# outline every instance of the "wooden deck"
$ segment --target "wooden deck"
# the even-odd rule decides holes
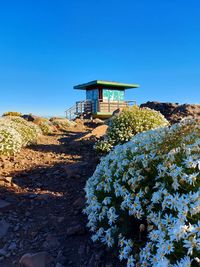
[[[120,108],[124,108],[124,107],[133,105],[137,102],[133,101],[107,101],[97,100],[93,101],[88,100],[84,101],[79,101],[72,107],[66,111],[66,117],[71,120],[78,116],[82,116],[88,114],[95,118],[107,118],[111,117],[114,111]]]

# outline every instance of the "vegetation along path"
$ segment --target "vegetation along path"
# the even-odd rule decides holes
[[[40,140],[38,145],[30,148],[24,148],[19,154],[12,158],[2,157],[0,159],[0,267],[7,267],[23,266],[28,267],[62,267],[71,266],[104,267],[120,266],[116,259],[115,254],[108,251],[100,245],[92,243],[86,225],[87,221],[85,215],[82,214],[82,209],[85,201],[84,196],[84,188],[87,178],[91,176],[98,162],[98,160],[92,148],[94,142],[82,140],[80,137],[88,133],[88,129],[84,130],[72,129],[74,130],[63,133],[59,133],[49,136],[43,136]]]

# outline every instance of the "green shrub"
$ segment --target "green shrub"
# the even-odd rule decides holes
[[[2,125],[7,125],[16,130],[21,136],[22,141],[22,145],[23,147],[37,143],[38,135],[38,134],[34,126],[32,126],[32,124],[28,122],[24,119],[20,117],[11,116],[8,116],[1,118],[0,123]]]
[[[53,130],[51,126],[46,122],[44,121],[42,121],[38,124],[41,129],[43,134],[45,135],[52,134]]]
[[[22,116],[22,113],[21,112],[11,111],[10,111],[3,113],[2,117],[3,116],[20,116],[18,117]]]
[[[13,128],[7,125],[1,125],[0,123],[0,155],[8,155],[6,156],[14,155],[18,152],[19,152],[22,146],[22,142],[21,135]]]
[[[169,124],[162,114],[157,111],[146,108],[139,108],[137,105],[132,107],[128,107],[123,110],[118,116],[113,116],[110,121],[106,136],[103,140],[98,141],[95,146],[96,151],[106,152],[110,151],[112,147],[118,144],[122,144],[128,141],[135,135],[138,133],[157,128],[163,126],[165,126]]]
[[[60,130],[64,130],[70,126],[69,120],[60,118],[54,118],[56,119],[52,119],[51,121],[54,126],[58,129]]]
[[[65,130],[68,129],[68,128],[76,125],[76,123],[68,120],[69,119],[63,118],[51,118],[50,120],[52,123],[57,129],[63,131],[61,130]]]
[[[43,134],[46,135],[51,134],[56,130],[53,124],[52,123],[52,122],[45,118],[39,117],[38,118],[34,120],[34,124],[35,124],[40,127],[40,130],[41,128]]]
[[[28,126],[34,131],[37,136],[39,136],[43,134],[43,133],[40,127],[32,122],[28,122]]]
[[[200,120],[186,120],[178,124],[149,131],[138,134],[125,144],[116,146],[108,155],[102,158],[93,175],[87,182],[86,189],[87,206],[84,211],[88,217],[88,226],[93,233],[92,241],[100,241],[110,247],[117,246],[119,253],[119,259],[127,261],[127,267],[139,266],[164,267],[176,267],[199,266],[200,258]]]

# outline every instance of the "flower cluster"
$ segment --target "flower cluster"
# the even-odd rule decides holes
[[[45,118],[42,118],[38,117],[38,118],[34,120],[34,124],[38,125],[42,131],[43,134],[46,135],[51,134],[56,130],[54,124],[53,126],[52,122]]]
[[[126,260],[128,267],[138,266],[171,267],[199,266],[200,260],[200,120],[186,120],[172,126],[155,129],[138,134],[125,144],[116,146],[110,153],[101,160],[92,177],[88,179],[85,190],[87,201],[84,211],[88,217],[88,226],[93,233],[92,237],[93,241],[99,241],[110,247],[117,246],[120,260]]]
[[[163,126],[170,124],[168,122],[160,112],[146,108],[140,108],[136,106],[124,108],[117,116],[113,116],[110,121],[109,126],[105,138],[101,140],[96,143],[95,148],[98,151],[104,152],[106,153],[111,150],[112,147],[118,144],[122,144],[128,141],[135,135],[138,133],[157,128]]]
[[[8,125],[17,131],[21,135],[22,141],[22,146],[26,146],[37,143],[38,136],[38,132],[33,125],[24,119],[20,117],[14,116],[9,116],[4,119],[5,118],[0,119],[3,121],[4,120],[6,124],[7,125]]]
[[[41,130],[38,126],[31,122],[26,121],[22,118],[13,116],[8,116],[0,118],[0,154],[9,155],[13,155],[21,149],[21,147],[27,146],[29,145],[36,144],[37,142],[38,137],[42,134]]]
[[[9,126],[6,126],[0,125],[0,155],[7,155],[5,156],[13,155],[20,151],[20,150],[22,146],[22,142],[21,135],[13,128]]]

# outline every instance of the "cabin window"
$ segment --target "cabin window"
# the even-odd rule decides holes
[[[117,90],[103,89],[103,101],[114,101],[112,102],[119,101],[124,101],[124,90]]]

